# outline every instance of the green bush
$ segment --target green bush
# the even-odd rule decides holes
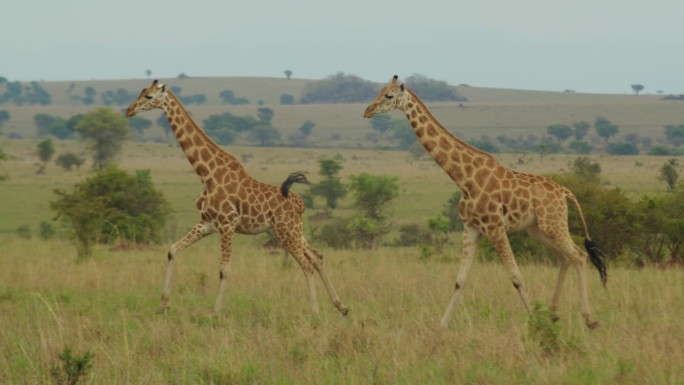
[[[61,369],[58,365],[53,365],[51,369],[51,376],[58,385],[75,385],[85,380],[85,378],[88,372],[92,367],[92,363],[93,353],[87,352],[81,356],[77,354],[73,354],[71,349],[66,348],[58,356],[58,357],[62,363]]]
[[[337,249],[346,249],[351,248],[354,241],[354,234],[348,225],[350,220],[337,220],[323,226],[318,235],[317,238],[324,242],[330,247]]]
[[[138,170],[135,175],[131,175],[115,166],[111,166],[103,170],[98,171],[95,175],[75,185],[71,193],[60,189],[54,191],[57,198],[50,202],[50,207],[57,213],[57,218],[65,222],[73,231],[73,237],[77,244],[80,257],[88,256],[94,244],[99,243],[129,242],[144,243],[159,242],[169,211],[169,205],[162,193],[154,188],[150,175],[149,170]]]
[[[629,199],[624,191],[618,188],[604,187],[599,180],[589,179],[570,174],[550,176],[552,179],[570,189],[574,194],[579,202],[586,221],[591,238],[596,241],[603,251],[612,258],[616,258],[635,237],[639,236],[639,215],[636,205]],[[569,204],[569,221],[570,231],[573,236],[580,238],[584,236],[584,229],[577,211],[572,204]]]

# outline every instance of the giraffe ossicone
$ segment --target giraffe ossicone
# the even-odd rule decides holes
[[[531,312],[530,304],[517,263],[508,240],[508,233],[524,230],[560,257],[560,269],[550,307],[557,319],[556,311],[568,268],[572,265],[577,271],[582,314],[588,327],[593,328],[599,324],[592,319],[587,290],[585,267],[588,253],[590,261],[598,269],[604,287],[607,279],[606,267],[601,259],[599,250],[590,238],[580,205],[570,190],[548,178],[514,171],[502,165],[491,155],[468,144],[443,127],[414,92],[400,83],[396,74],[388,85],[383,87],[376,99],[368,105],[364,113],[364,118],[371,118],[377,114],[397,110],[403,111],[419,141],[435,161],[460,188],[462,196],[457,208],[464,225],[463,238],[463,256],[456,280],[454,292],[441,321],[445,327],[461,294],[478,247],[479,240],[483,235],[487,236],[507,267],[513,284],[517,290],[527,311]],[[584,227],[586,252],[574,243],[569,232],[567,198],[575,205]]]
[[[279,186],[262,183],[251,177],[237,159],[213,141],[192,118],[180,101],[165,85],[154,80],[150,86],[143,89],[138,97],[127,109],[126,116],[131,117],[140,112],[156,109],[163,110],[182,150],[201,181],[204,188],[196,202],[196,207],[200,215],[200,221],[183,237],[171,245],[168,254],[168,264],[162,294],[160,311],[165,311],[168,307],[172,274],[177,253],[208,235],[218,233],[221,243],[220,283],[214,309],[215,316],[220,313],[224,290],[228,276],[233,237],[236,233],[252,235],[272,229],[280,243],[297,261],[304,272],[308,286],[310,307],[313,313],[318,313],[315,285],[313,275],[316,271],[321,278],[335,307],[345,316],[349,309],[341,302],[324,268],[322,255],[304,238],[302,217],[304,210],[303,201],[295,194],[288,192],[292,183],[308,183],[304,174],[294,172]]]

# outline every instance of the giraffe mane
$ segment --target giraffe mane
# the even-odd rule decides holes
[[[413,98],[414,102],[421,107],[425,114],[431,116],[434,121],[437,122],[442,129],[455,137],[455,135],[449,130],[444,127],[434,116],[421,99],[408,87],[404,87],[404,91],[409,93]],[[468,143],[464,140],[460,140],[467,148],[475,152],[484,156],[492,159],[498,163],[494,157],[490,154],[475,147]]]

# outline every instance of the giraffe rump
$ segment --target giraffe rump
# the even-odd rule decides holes
[[[289,175],[285,181],[281,184],[280,189],[281,194],[285,197],[288,197],[290,187],[295,183],[310,184],[303,172],[294,172]]]
[[[592,263],[595,266],[599,272],[603,286],[606,287],[607,279],[607,271],[606,267],[601,258],[601,254],[605,255],[598,247],[594,241],[588,238],[585,238],[584,244],[589,256]]]

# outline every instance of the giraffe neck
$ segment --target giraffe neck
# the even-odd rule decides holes
[[[492,156],[468,144],[451,133],[434,117],[422,101],[411,91],[411,90],[407,89],[410,98],[404,111],[419,141],[427,151],[440,166],[463,191],[468,192],[472,189],[478,187],[473,182],[476,172],[484,167],[493,168],[499,165]]]
[[[213,141],[199,125],[195,121],[172,92],[167,91],[167,98],[161,106],[167,117],[169,125],[186,157],[195,171],[203,181],[206,181],[214,168],[218,165],[227,166],[234,170],[243,169],[238,160]]]

